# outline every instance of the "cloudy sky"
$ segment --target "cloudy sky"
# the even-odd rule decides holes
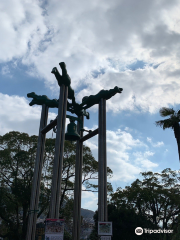
[[[140,178],[139,173],[145,171],[159,172],[166,168],[179,169],[179,163],[177,145],[173,131],[169,129],[164,131],[159,127],[155,127],[155,121],[162,119],[159,114],[159,108],[164,107],[172,107],[179,110],[180,93],[180,0],[112,0],[87,1],[81,0],[75,1],[71,0],[61,1],[53,0],[49,1],[37,0],[7,0],[0,3],[0,87],[0,136],[12,130],[25,132],[31,135],[38,134],[41,106],[30,107],[27,93],[35,92],[39,95],[47,95],[50,99],[59,97],[59,88],[56,80],[51,71],[55,65],[59,70],[59,62],[65,62],[75,91],[76,101],[80,103],[83,96],[98,93],[102,88],[107,90],[116,86],[123,88],[123,92],[107,101],[107,163],[113,172],[113,177],[109,181],[113,184],[114,191],[119,187],[124,187],[131,184],[136,178]],[[97,193],[83,192],[82,208],[97,210]],[[90,108],[90,120],[85,120],[85,128],[94,130],[98,124],[98,106]],[[84,143],[92,149],[95,158],[97,159],[97,136]],[[48,121],[55,118],[58,110],[50,109]],[[52,137],[51,131],[46,137]]]

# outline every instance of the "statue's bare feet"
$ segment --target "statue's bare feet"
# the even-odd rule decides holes
[[[61,69],[66,68],[66,66],[64,62],[60,62],[59,64],[61,68]]]

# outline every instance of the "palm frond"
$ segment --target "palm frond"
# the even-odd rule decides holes
[[[171,115],[173,115],[175,112],[173,108],[170,108],[162,107],[159,112],[161,117],[165,117]]]
[[[174,122],[171,121],[171,119],[166,119],[164,120],[157,121],[155,122],[157,127],[158,126],[159,126],[163,128],[164,131],[166,128],[173,128]]]
[[[177,116],[180,117],[180,110],[177,111]]]

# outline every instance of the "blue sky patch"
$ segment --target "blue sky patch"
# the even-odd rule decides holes
[[[93,70],[91,73],[92,77],[94,78],[98,78],[99,75],[104,75],[105,73],[105,68],[101,68],[100,70]]]

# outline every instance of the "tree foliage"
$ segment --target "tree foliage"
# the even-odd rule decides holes
[[[30,202],[31,188],[37,149],[37,136],[30,136],[27,134],[13,131],[6,134],[4,136],[0,136],[0,219],[2,219],[2,223],[0,226],[0,237],[18,240],[25,239],[28,219],[28,213]],[[72,200],[74,187],[75,167],[75,158],[76,144],[72,144],[65,140],[63,165],[62,182],[62,188],[60,204],[60,214],[68,218],[68,213],[70,217],[72,213]],[[46,144],[43,162],[42,178],[41,180],[38,218],[43,212],[46,216],[49,210],[49,206],[51,186],[54,154],[55,150],[55,139],[46,139]],[[82,182],[86,188],[85,191],[96,191],[97,187],[97,184],[92,184],[91,181],[97,179],[98,168],[98,164],[92,155],[91,150],[85,146],[83,148],[83,178]],[[69,209],[71,205],[71,210],[66,209],[62,210],[66,203],[68,203]],[[107,171],[109,176],[113,173],[108,167]],[[109,193],[112,191],[112,187],[109,183]]]
[[[164,120],[156,121],[156,125],[164,128],[163,129],[164,131],[166,128],[170,128],[174,129],[176,126],[180,121],[180,111],[175,112],[175,110],[171,108],[162,107],[159,112],[161,117],[168,117],[169,115],[169,118]]]
[[[179,160],[180,162],[180,124],[179,126],[180,118],[180,110],[176,112],[175,113],[174,109],[164,107],[159,110],[161,116],[164,117],[170,116],[169,118],[164,120],[156,121],[156,126],[159,126],[163,128],[163,130],[167,129],[168,128],[173,129],[175,138],[176,138],[177,143],[178,147]]]
[[[125,209],[134,210],[137,215],[144,218],[159,228],[168,229],[177,228],[178,220],[178,216],[180,212],[180,171],[172,171],[169,167],[160,173],[146,172],[141,173],[143,180],[136,179],[130,186],[125,187],[125,189],[118,188],[116,192],[111,195],[111,203],[118,209]],[[173,235],[169,234],[168,239]]]
[[[146,172],[141,173],[144,178],[142,181],[138,179],[129,186],[125,187],[125,189],[118,188],[116,192],[112,196],[111,201],[116,205],[114,206],[120,207],[126,205],[130,208],[135,208],[136,212],[145,216],[155,224],[162,224],[163,228],[168,228],[169,224],[174,222],[177,216],[180,212],[180,176],[178,171],[172,171],[169,167],[160,173]]]
[[[145,239],[174,240],[180,239],[180,176],[180,171],[172,171],[169,167],[160,173],[146,172],[141,172],[142,180],[136,179],[130,186],[126,186],[124,189],[118,188],[115,193],[111,194],[111,198],[108,207],[108,221],[113,221],[113,240]],[[173,234],[161,233],[151,235],[147,233],[140,236],[135,235],[135,231],[136,227],[141,227],[144,229],[167,229],[174,230]],[[94,216],[95,226],[88,240],[98,240],[98,213],[97,210]]]

